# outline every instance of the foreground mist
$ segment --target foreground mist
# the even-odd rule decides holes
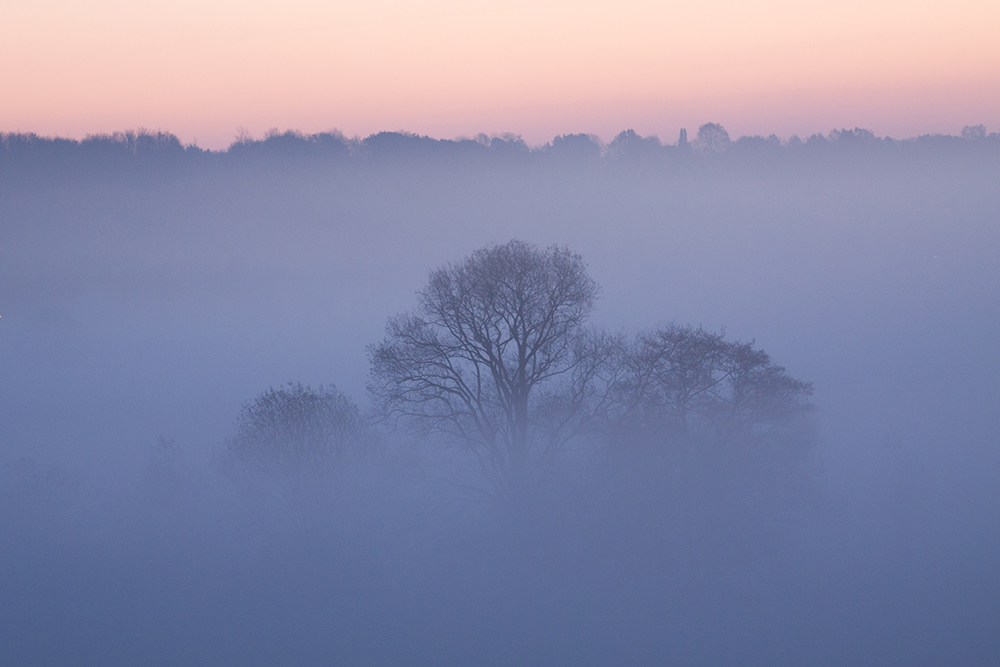
[[[972,126],[961,135],[894,141],[856,130],[792,141],[730,137],[709,124],[687,145],[624,134],[605,147],[580,134],[532,150],[512,136],[448,143],[393,133],[353,142],[336,135],[275,134],[216,154],[183,147],[169,135],[123,135],[76,142],[3,134],[0,152],[0,658],[4,664],[369,664],[990,665],[1000,660],[1000,495],[999,268],[1000,138]],[[698,483],[681,488],[677,464],[632,430],[593,431],[570,444],[532,492],[531,510],[515,510],[491,491],[475,458],[442,436],[371,423],[379,403],[369,400],[369,349],[385,339],[387,318],[414,309],[430,272],[512,238],[578,252],[599,289],[590,323],[628,341],[652,331],[704,331],[763,350],[792,377],[813,383],[809,452],[777,486],[776,478],[742,468],[752,483],[735,490],[720,467],[704,466]],[[230,455],[252,402],[290,381],[337,388],[365,428],[364,455],[293,471],[235,465]]]

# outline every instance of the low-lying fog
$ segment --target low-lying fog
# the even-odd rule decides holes
[[[72,142],[0,134],[0,663],[15,665],[485,664],[874,665],[1000,664],[1000,163],[1000,137],[973,126],[962,134],[895,141],[852,130],[800,140],[729,137],[710,124],[687,145],[624,134],[605,147],[580,134],[531,150],[511,136],[453,143],[387,133],[363,141],[276,134],[213,154],[181,146],[168,135],[127,135]],[[513,510],[489,491],[474,457],[432,435],[378,423],[367,435],[371,451],[343,463],[288,474],[227,464],[244,405],[289,382],[335,387],[372,419],[368,350],[385,338],[388,318],[415,309],[430,272],[512,239],[579,252],[601,290],[588,323],[627,339],[676,322],[749,343],[814,389],[808,457],[766,472],[702,467],[691,477],[624,431],[579,439],[538,480],[528,509]]]

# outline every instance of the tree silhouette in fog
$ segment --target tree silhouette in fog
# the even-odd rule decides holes
[[[599,289],[580,256],[556,245],[543,250],[517,240],[501,245],[489,245],[460,262],[433,271],[426,287],[418,293],[418,310],[391,318],[384,341],[370,348],[372,367],[371,392],[386,415],[404,418],[424,433],[450,436],[476,455],[496,492],[520,494],[527,489],[534,462],[550,457],[559,444],[558,429],[541,427],[568,421],[568,414],[561,419],[535,419],[542,409],[550,416],[555,409],[572,412],[580,407],[581,385],[594,376],[587,370],[595,356],[588,353],[584,325]]]
[[[722,333],[711,333],[700,327],[670,325],[639,334],[621,349],[621,378],[616,387],[616,413],[606,426],[614,435],[607,444],[616,454],[669,471],[677,494],[683,495],[683,503],[698,505],[745,501],[752,496],[758,501],[768,498],[781,506],[800,502],[811,483],[809,466],[816,441],[813,421],[812,384],[791,377],[785,369],[773,363],[769,355],[750,343],[726,340]]]
[[[296,474],[311,470],[329,470],[347,462],[361,458],[372,444],[371,437],[358,409],[348,398],[331,386],[321,386],[317,389],[297,383],[289,383],[276,389],[271,388],[243,405],[236,423],[237,433],[226,444],[226,452],[229,463],[248,467],[263,472],[282,475]]]
[[[729,134],[721,124],[715,123],[707,123],[700,126],[695,140],[693,144],[696,149],[706,152],[719,154],[724,152],[729,148],[731,141]]]
[[[727,341],[722,333],[710,333],[702,328],[672,324],[653,331],[640,333],[626,351],[623,362],[627,369],[622,402],[630,418],[659,423],[664,436],[679,441],[688,441],[701,435],[764,435],[792,423],[811,411],[806,399],[812,392],[811,384],[791,378],[783,368],[772,363],[769,356],[749,343]]]
[[[571,438],[584,435],[611,454],[667,463],[682,493],[693,488],[698,475],[702,489],[725,480],[727,487],[771,487],[770,494],[787,490],[812,450],[810,384],[795,379],[752,344],[727,341],[723,335],[688,326],[671,325],[629,337],[599,333],[584,326],[598,291],[580,256],[555,246],[542,250],[517,240],[485,247],[464,260],[432,272],[427,286],[418,294],[418,310],[389,319],[385,341],[370,348],[372,371],[370,390],[383,416],[404,420],[423,435],[446,435],[475,454],[495,491],[503,495],[523,496]]]
[[[543,149],[546,154],[558,160],[587,164],[600,160],[602,149],[599,138],[593,135],[580,133],[556,136],[550,144]]]
[[[657,136],[642,137],[633,130],[629,129],[618,134],[608,146],[608,155],[613,159],[621,161],[648,163],[658,159],[664,151],[661,143]]]

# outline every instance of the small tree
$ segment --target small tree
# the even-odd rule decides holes
[[[704,498],[704,502],[717,503],[727,498],[768,497],[783,501],[803,494],[810,478],[807,468],[815,441],[811,384],[791,377],[784,368],[773,363],[768,354],[749,343],[727,341],[723,335],[688,326],[672,325],[638,335],[632,343],[623,347],[622,378],[616,387],[616,413],[607,428],[617,435],[608,446],[622,453],[642,451],[642,461],[661,458],[672,472],[676,489],[690,508],[695,496]]]
[[[489,245],[460,262],[432,271],[427,286],[418,293],[418,310],[389,319],[385,341],[370,348],[372,371],[371,392],[387,416],[405,418],[421,432],[447,435],[475,454],[496,491],[503,493],[523,493],[534,463],[551,457],[565,437],[568,418],[540,420],[542,406],[550,418],[555,410],[575,412],[580,408],[581,383],[594,375],[585,369],[592,357],[586,353],[586,335],[583,327],[598,292],[598,286],[588,275],[582,257],[556,245],[543,250],[515,239],[503,245]]]
[[[243,406],[236,422],[237,434],[226,443],[226,451],[231,462],[246,465],[268,473],[297,475],[308,470],[329,470],[348,461],[358,459],[371,445],[371,437],[358,409],[351,401],[332,386],[321,386],[315,390],[300,383],[289,383],[276,389],[271,388]]]
[[[694,147],[699,150],[706,152],[720,154],[725,152],[730,146],[732,142],[728,133],[722,125],[717,123],[707,123],[700,126],[694,143]]]
[[[617,385],[618,422],[641,425],[648,432],[655,432],[662,439],[684,448],[700,443],[737,438],[768,438],[780,431],[796,428],[812,414],[812,407],[807,398],[813,393],[811,384],[791,377],[784,368],[773,363],[768,354],[749,343],[727,341],[722,333],[712,333],[700,328],[673,324],[653,331],[640,333],[632,343],[622,347],[622,378]]]

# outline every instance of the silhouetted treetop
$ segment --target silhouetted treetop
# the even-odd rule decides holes
[[[282,133],[275,129],[267,132],[263,140],[255,140],[245,135],[239,137],[230,146],[226,154],[232,157],[252,157],[262,159],[272,158],[297,159],[319,158],[336,160],[349,158],[351,151],[351,144],[340,132],[334,131],[308,135],[289,130]]]
[[[596,161],[602,156],[602,146],[600,141],[595,135],[581,134],[558,135],[543,150],[545,154],[561,161],[586,163]]]
[[[276,389],[271,388],[243,405],[236,422],[236,434],[226,442],[226,460],[230,465],[245,466],[264,472],[284,475],[333,469],[345,463],[363,458],[373,447],[373,439],[357,407],[348,398],[331,386],[321,386],[316,389],[297,383],[289,383]]]
[[[618,134],[615,138],[607,147],[607,155],[612,159],[633,162],[639,161],[648,162],[661,159],[665,149],[657,136],[643,137],[630,129]]]
[[[725,152],[729,148],[731,141],[729,134],[721,124],[715,123],[707,123],[700,126],[696,137],[693,143],[693,147],[697,150],[708,153],[720,154]]]
[[[542,388],[556,394],[579,392],[572,380],[583,378],[573,373],[590,361],[581,354],[585,322],[599,290],[580,256],[557,246],[542,249],[517,240],[480,249],[462,261],[431,272],[427,286],[419,292],[417,310],[389,319],[385,340],[369,349],[372,367],[371,393],[385,416],[404,419],[420,431],[448,436],[477,456],[497,493],[523,495],[537,466],[559,446],[558,434],[544,433],[535,413],[541,409]]]

